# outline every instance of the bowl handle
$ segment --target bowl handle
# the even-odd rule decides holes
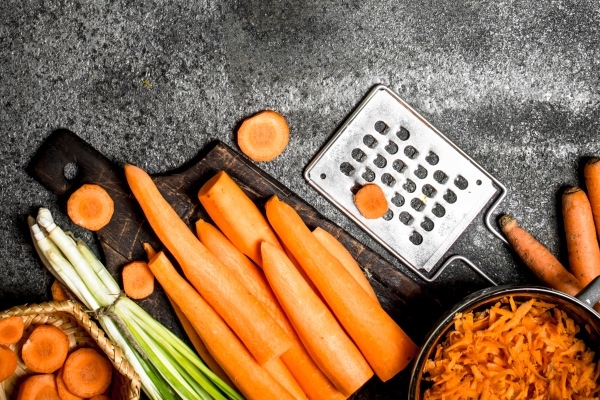
[[[600,275],[593,280],[583,289],[576,295],[576,297],[591,308],[600,300]]]

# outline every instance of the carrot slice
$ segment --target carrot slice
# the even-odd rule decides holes
[[[266,241],[280,247],[278,239],[265,218],[256,205],[225,171],[221,171],[203,185],[198,194],[199,200],[210,217],[217,226],[236,247],[256,263],[259,267],[262,266],[260,247],[261,242]]]
[[[269,110],[264,110],[244,120],[237,132],[237,142],[242,152],[254,161],[271,161],[283,152],[289,141],[289,127],[284,117],[275,111]]]
[[[113,368],[109,360],[97,351],[91,348],[79,348],[69,355],[65,361],[62,373],[62,378],[68,391],[77,396],[85,398],[89,398],[104,393],[108,388],[112,381]]]
[[[26,378],[20,385],[18,393],[17,400],[63,400],[58,396],[54,374],[43,374],[41,375],[32,375]]]
[[[85,184],[72,193],[67,202],[67,213],[73,222],[77,225],[92,231],[98,231],[109,223],[114,212],[114,201],[106,191],[100,186],[96,184]]]
[[[292,207],[273,196],[266,203],[267,218],[283,243],[295,257],[317,288],[345,330],[356,344],[379,378],[383,381],[387,381],[406,367],[415,356],[418,348],[410,338],[382,308],[379,303],[372,299],[340,263],[313,235],[296,211]]]
[[[122,272],[123,288],[128,297],[135,299],[142,299],[151,295],[154,290],[154,277],[148,267],[147,262],[141,261],[133,261],[124,266]]]
[[[598,239],[600,240],[600,158],[596,157],[588,160],[584,167],[584,179],[595,223],[595,227]]]
[[[11,349],[6,346],[0,345],[0,382],[4,381],[13,375],[17,367],[17,356],[15,352]]]
[[[203,297],[227,323],[247,347],[261,365],[278,357],[291,346],[291,340],[270,316],[254,296],[250,294],[237,277],[232,273],[211,253],[200,242],[171,206],[162,196],[148,174],[139,168],[126,164],[125,172],[128,183],[155,233],[178,262],[187,278]]]
[[[366,184],[360,188],[354,196],[354,203],[361,214],[368,219],[375,219],[383,217],[386,213],[388,209],[388,203],[384,193],[380,186],[376,184]]]
[[[362,271],[359,265],[354,258],[342,243],[330,233],[319,227],[318,227],[313,230],[313,234],[326,249],[339,260],[346,269],[371,297],[378,302],[378,298],[369,282]]]
[[[291,394],[280,385],[256,360],[232,330],[219,315],[187,281],[179,275],[163,252],[159,252],[149,263],[149,267],[165,291],[184,313],[214,358],[228,375],[243,395],[250,399],[279,400],[293,400]]]
[[[51,286],[51,295],[53,300],[56,301],[60,301],[69,300],[70,298],[62,284],[57,280],[55,280]]]
[[[59,397],[63,400],[83,400],[83,397],[77,396],[70,392],[66,386],[62,377],[63,368],[56,373],[56,386]]]
[[[23,335],[24,329],[24,322],[21,316],[17,316],[0,319],[0,345],[8,345],[17,343],[21,339]]]
[[[69,350],[69,340],[66,334],[58,327],[51,325],[38,325],[31,333],[27,340],[23,345],[21,352],[21,356],[27,368],[34,372],[43,373],[52,373],[60,368],[65,361]]]

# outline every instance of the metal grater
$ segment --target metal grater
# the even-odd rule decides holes
[[[486,213],[485,222],[489,230],[501,240],[506,241],[490,224],[490,215],[506,194],[505,187],[416,112],[387,87],[379,85],[369,93],[305,170],[305,177],[311,185],[388,250],[426,281],[433,281],[453,260],[460,259],[493,284],[493,280],[465,257],[455,256],[448,259],[432,276],[431,272],[455,241],[492,198],[498,197]],[[379,219],[365,219],[354,205],[353,194],[357,188],[368,183],[377,183],[385,192],[389,206],[387,214]]]

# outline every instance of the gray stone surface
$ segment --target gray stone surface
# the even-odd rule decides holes
[[[499,209],[513,214],[564,261],[565,255],[559,217],[559,192],[564,185],[581,184],[581,161],[586,157],[600,154],[600,60],[599,33],[600,3],[594,0],[537,2],[533,0],[448,2],[375,0],[338,2],[306,1],[101,1],[85,2],[61,0],[29,1],[0,1],[0,202],[0,308],[47,299],[51,279],[34,258],[24,218],[42,204],[60,213],[55,197],[24,172],[29,159],[49,133],[60,127],[71,129],[116,163],[132,162],[156,174],[170,171],[195,156],[206,143],[218,138],[235,147],[235,129],[243,118],[268,107],[283,112],[291,127],[291,142],[282,156],[259,166],[298,194],[318,210],[403,269],[407,271],[316,192],[302,178],[303,169],[359,101],[376,84],[386,84],[508,187],[508,196]],[[468,256],[502,283],[535,282],[501,242],[488,233],[479,217],[451,250]],[[486,284],[459,264],[427,287],[451,303]],[[60,221],[91,241],[94,237],[72,227],[61,214]]]

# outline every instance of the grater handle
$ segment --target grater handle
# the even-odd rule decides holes
[[[430,278],[426,277],[421,274],[421,277],[425,278],[426,281],[431,282],[435,280],[444,270],[448,266],[454,261],[459,260],[466,264],[483,278],[495,286],[498,286],[498,283],[497,283],[474,263],[465,257],[460,255],[455,255],[450,257],[443,263],[435,274]]]
[[[490,232],[504,243],[508,245],[508,241],[505,238],[494,226],[491,221],[492,215],[499,205],[504,199],[506,197],[507,191],[506,187],[499,181],[493,176],[488,174],[489,178],[501,189],[501,193],[496,200],[491,206],[486,213],[485,218],[485,224]]]

